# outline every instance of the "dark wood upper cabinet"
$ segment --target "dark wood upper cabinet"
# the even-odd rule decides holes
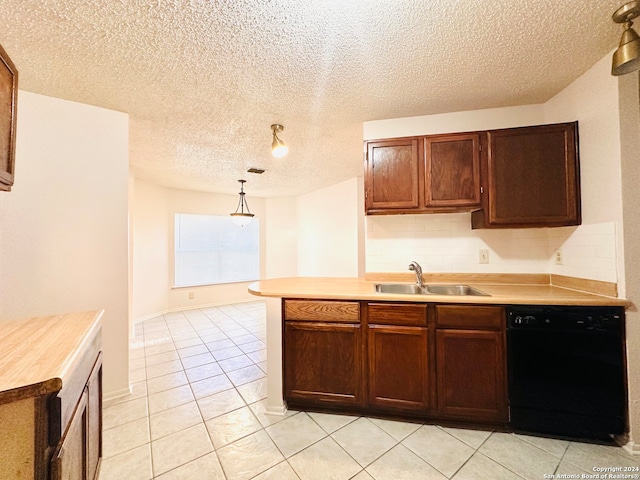
[[[578,122],[565,123],[474,132],[366,141],[365,196],[365,209],[367,215],[380,214],[457,212],[472,211],[472,228],[505,228],[546,227],[579,225],[581,221],[578,134]]]
[[[365,204],[367,211],[374,210],[413,209],[420,207],[420,187],[419,183],[420,159],[420,138],[406,138],[371,142],[367,143],[366,166]]]
[[[14,181],[16,135],[18,82],[18,72],[15,66],[4,49],[0,45],[0,191],[10,191]]]
[[[365,206],[367,214],[384,214],[468,211],[480,206],[480,142],[481,134],[476,133],[453,134],[402,138],[367,142],[365,185]]]
[[[426,166],[425,173],[425,207],[470,207],[479,206],[481,201],[480,192],[480,134],[476,133],[425,137]]]
[[[488,131],[488,150],[484,170],[487,193],[485,197],[482,210],[472,213],[472,228],[536,227],[577,225],[581,224],[581,211],[578,148],[578,131],[577,122]]]

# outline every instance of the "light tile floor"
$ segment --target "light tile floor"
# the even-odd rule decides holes
[[[167,314],[139,323],[131,345],[131,370],[132,394],[104,404],[104,452],[100,480],[240,480],[244,479],[305,480],[353,479],[357,480],[452,479],[459,480],[560,478],[559,474],[588,478],[599,467],[637,467],[640,460],[621,448],[524,435],[441,427],[434,425],[383,420],[374,418],[288,411],[284,417],[266,415],[264,403],[266,391],[265,308],[263,302],[246,303]]]

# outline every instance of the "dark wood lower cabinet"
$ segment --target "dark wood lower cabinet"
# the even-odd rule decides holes
[[[284,331],[284,375],[285,397],[288,402],[317,403],[315,404],[356,406],[362,404],[363,394],[361,328],[359,324],[308,322],[297,322],[285,322]]]
[[[385,325],[368,325],[368,373],[369,386],[368,405],[388,409],[426,413],[429,406],[428,337],[428,329],[424,327],[392,326]]]
[[[438,402],[438,412],[441,416],[491,422],[506,422],[508,418],[505,385],[503,334],[499,331],[465,330],[445,330],[436,331]]]
[[[88,393],[85,391],[82,396],[64,438],[58,447],[51,462],[51,480],[83,480],[88,479],[87,475],[88,453],[87,449],[88,441]]]
[[[63,437],[56,449],[51,460],[50,480],[96,480],[102,455],[102,364],[101,355],[97,359]]]
[[[98,361],[92,372],[87,385],[88,404],[87,409],[88,418],[87,445],[87,478],[90,480],[96,480],[102,455],[102,360],[100,356]]]
[[[504,309],[499,306],[486,306],[389,302],[342,302],[315,300],[285,300],[283,335],[283,375],[284,397],[288,404],[342,411],[470,422],[504,424],[508,422],[504,320]]]

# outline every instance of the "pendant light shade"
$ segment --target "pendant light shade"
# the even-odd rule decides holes
[[[254,215],[250,213],[248,205],[245,198],[245,194],[243,190],[243,186],[246,180],[238,180],[241,185],[241,191],[239,192],[240,198],[235,212],[230,214],[234,223],[240,226],[244,226],[248,224],[253,219]]]
[[[614,22],[624,24],[624,30],[619,45],[612,58],[612,75],[623,75],[634,71],[640,69],[640,38],[632,27],[633,24],[631,20],[640,15],[640,2],[636,1],[632,1],[620,7],[612,16]]]
[[[288,148],[282,140],[278,138],[277,133],[282,132],[284,128],[282,125],[277,124],[273,124],[271,127],[273,133],[272,150],[272,155],[277,158],[281,158],[288,154]]]

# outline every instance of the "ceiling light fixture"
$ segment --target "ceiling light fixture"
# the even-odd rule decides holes
[[[245,198],[245,194],[243,190],[243,186],[246,180],[238,180],[241,185],[241,190],[239,193],[240,196],[238,205],[235,212],[230,214],[234,223],[242,227],[250,223],[254,215],[250,213],[248,205]],[[245,206],[246,208],[246,214],[245,211]]]
[[[288,154],[288,148],[282,140],[278,138],[277,133],[282,132],[284,128],[281,124],[272,124],[271,128],[273,132],[272,151],[272,155],[277,158],[281,158]]]
[[[612,16],[614,22],[624,24],[624,30],[618,47],[613,55],[611,73],[616,76],[626,74],[636,70],[640,69],[640,38],[632,27],[632,20],[640,15],[640,2],[636,1],[631,1],[617,9]]]

